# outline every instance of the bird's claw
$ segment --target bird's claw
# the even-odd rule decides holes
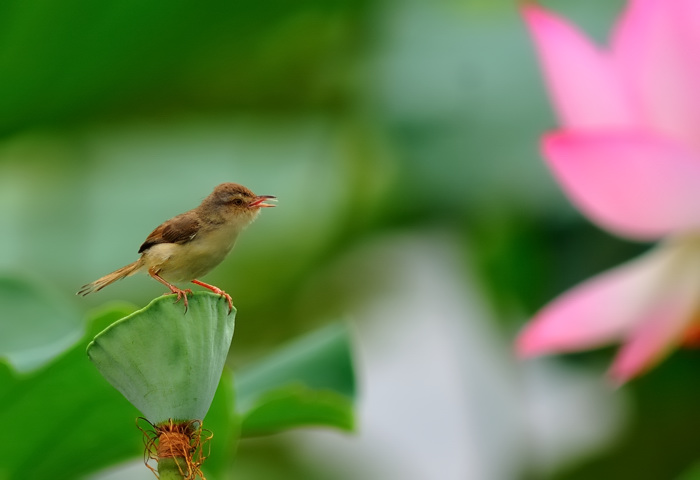
[[[227,301],[229,307],[228,314],[229,315],[232,313],[233,307],[232,299],[230,295],[224,292],[221,293],[222,297],[224,297]]]
[[[188,310],[188,302],[187,295],[192,293],[192,289],[180,289],[172,286],[170,294],[175,294],[177,297],[174,303],[178,303],[182,299],[184,304],[185,310],[185,314]],[[164,294],[169,296],[169,293]]]
[[[232,297],[229,294],[222,290],[217,287],[213,287],[211,290],[216,294],[220,295],[223,298],[227,301],[229,308],[228,314],[230,315],[233,309]]]

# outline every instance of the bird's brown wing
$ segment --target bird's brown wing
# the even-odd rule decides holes
[[[200,223],[196,217],[192,215],[183,214],[175,217],[165,222],[156,228],[146,239],[139,249],[138,253],[141,253],[156,244],[167,243],[183,244],[192,240],[196,235],[200,228]]]

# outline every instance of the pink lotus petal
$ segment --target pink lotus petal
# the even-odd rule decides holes
[[[640,121],[653,129],[694,146],[700,148],[700,49],[700,3],[696,0],[634,0],[622,18],[614,34],[613,43],[614,56],[627,91],[641,102],[639,106]]]
[[[700,228],[700,157],[682,145],[651,134],[635,132],[559,132],[545,136],[543,143],[544,154],[554,174],[573,201],[585,213],[604,227],[619,234],[633,238],[652,239],[676,232]]]
[[[621,383],[643,372],[656,363],[672,348],[680,344],[697,311],[700,300],[698,293],[700,289],[700,263],[697,251],[691,252],[686,251],[685,254],[677,255],[671,270],[666,276],[658,293],[658,300],[639,321],[639,325],[628,333],[628,338],[614,362],[610,374],[617,382]]]
[[[537,48],[552,99],[561,120],[565,126],[573,128],[600,127],[630,127],[639,125],[637,112],[632,103],[632,99],[624,89],[615,66],[610,56],[596,48],[590,41],[573,26],[561,18],[534,4],[528,4],[522,10],[526,22],[531,32]]]
[[[626,264],[592,278],[557,298],[538,313],[519,335],[517,342],[517,352],[523,356],[533,356],[542,354],[574,351],[596,347],[611,343],[622,338],[640,319],[653,300],[663,278],[662,274],[668,263],[668,254],[664,249],[658,249]]]

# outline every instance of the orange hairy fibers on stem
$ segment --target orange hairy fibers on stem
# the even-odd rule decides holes
[[[170,423],[163,426],[157,427],[158,438],[157,455],[159,458],[180,457],[190,458],[193,448],[190,436],[193,432],[189,432],[190,426],[186,424],[174,424],[171,419]]]
[[[147,467],[159,478],[164,464],[173,462],[183,479],[188,480],[200,479],[206,480],[200,468],[207,456],[203,452],[203,446],[208,443],[212,436],[210,431],[203,439],[201,421],[196,420],[183,422],[170,421],[155,426],[149,423],[153,430],[145,430],[140,428],[144,434],[145,451],[144,460]],[[149,464],[150,459],[158,462],[158,470]]]

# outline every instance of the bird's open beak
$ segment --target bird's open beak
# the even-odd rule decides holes
[[[274,207],[277,206],[273,204],[265,203],[266,200],[277,201],[276,196],[266,195],[262,195],[256,197],[250,204],[249,202],[248,208],[259,207]]]

